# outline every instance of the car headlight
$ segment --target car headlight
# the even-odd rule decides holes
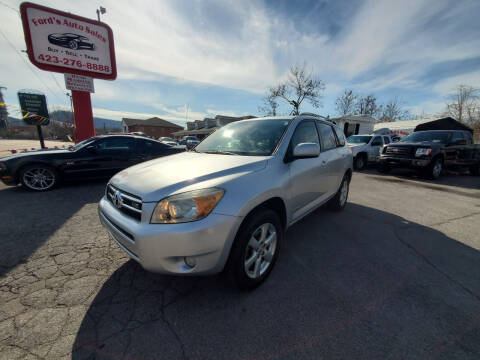
[[[432,150],[431,148],[417,148],[415,155],[417,157],[422,156],[426,156],[430,154]]]
[[[223,196],[225,191],[223,189],[215,188],[207,188],[209,189],[196,190],[170,196],[158,202],[152,215],[150,223],[160,224],[173,223],[181,223],[195,221],[202,219],[208,216]]]

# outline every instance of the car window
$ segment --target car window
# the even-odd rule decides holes
[[[103,151],[133,151],[135,147],[135,138],[128,138],[110,138],[104,139],[98,142],[96,146],[98,150]]]
[[[337,136],[339,146],[344,146],[345,144],[345,136],[341,129],[335,126],[333,128]]]
[[[145,154],[156,154],[163,153],[166,149],[170,148],[169,146],[164,144],[152,141],[144,140],[139,140],[139,149],[140,153]]]
[[[303,143],[315,143],[319,145],[319,142],[317,130],[313,121],[303,121],[296,128],[291,140],[291,149],[293,150],[298,144]]]
[[[452,143],[456,143],[458,141],[465,140],[465,139],[462,132],[456,132],[458,131],[454,132],[453,133],[451,141]]]
[[[337,144],[335,135],[332,126],[317,121],[317,125],[319,129],[322,146],[322,151],[326,151],[337,147]]]
[[[383,136],[384,144],[389,144],[390,143],[390,139],[389,138],[385,136],[384,138]]]
[[[466,138],[467,144],[473,144],[473,139],[471,133],[467,132],[469,133],[464,133],[464,134]]]
[[[371,143],[371,146],[378,146],[383,145],[382,138],[379,136],[375,136],[377,137],[374,137]]]

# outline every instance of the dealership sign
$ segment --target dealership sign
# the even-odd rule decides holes
[[[113,80],[117,77],[113,35],[111,28],[107,25],[97,21],[27,2],[21,4],[20,9],[27,47],[28,55],[32,63],[43,70],[80,75],[107,80]]]
[[[94,93],[94,85],[93,78],[85,76],[72,74],[65,74],[65,85],[68,90],[84,91],[85,92]]]
[[[36,93],[22,92],[18,92],[18,96],[23,120],[29,125],[48,125],[49,121],[49,117],[45,95]]]

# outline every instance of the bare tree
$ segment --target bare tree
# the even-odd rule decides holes
[[[352,90],[345,89],[343,94],[338,97],[337,98],[335,102],[335,106],[337,113],[341,116],[351,115],[354,114],[355,110],[355,104],[357,99],[357,95],[354,94]]]
[[[311,73],[307,72],[305,62],[302,66],[298,65],[291,67],[286,81],[283,83],[268,89],[266,96],[266,98],[277,99],[282,99],[292,106],[291,115],[298,115],[300,112],[300,107],[303,101],[307,100],[313,107],[318,108],[321,106],[320,100],[323,96],[322,92],[325,88],[324,82],[315,75]]]
[[[276,116],[277,114],[277,110],[279,105],[275,97],[273,97],[271,93],[267,93],[263,98],[262,101],[262,105],[258,107],[258,111],[266,116]]]
[[[362,115],[369,115],[373,117],[375,117],[382,110],[382,106],[377,104],[377,100],[375,96],[372,94],[365,96],[359,96],[356,103],[355,104],[355,114]]]
[[[470,86],[464,85],[460,85],[456,88],[456,92],[450,95],[449,100],[446,105],[446,114],[454,118],[459,121],[471,126],[476,126],[479,121],[480,123],[480,89]]]
[[[391,122],[400,120],[404,120],[411,117],[409,111],[402,108],[402,103],[396,96],[383,106],[380,118],[380,122]]]

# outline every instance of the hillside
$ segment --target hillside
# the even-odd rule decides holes
[[[105,128],[111,130],[121,130],[121,122],[116,120],[94,117],[95,128],[100,129]],[[50,120],[63,123],[71,123],[71,111],[66,111],[58,110],[50,113]],[[24,120],[12,117],[8,117],[8,119],[10,126],[25,126]]]

